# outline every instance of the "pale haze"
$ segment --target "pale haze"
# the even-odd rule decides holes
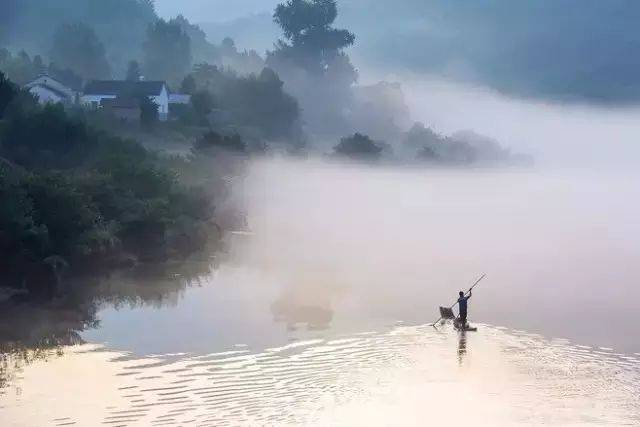
[[[448,134],[465,129],[472,129],[501,141],[511,148],[533,154],[540,164],[564,164],[571,167],[609,168],[633,167],[640,158],[640,150],[637,137],[640,133],[640,109],[626,100],[617,106],[615,102],[602,103],[600,99],[589,100],[589,91],[575,93],[575,99],[568,99],[566,95],[555,98],[541,86],[537,89],[522,87],[521,93],[511,93],[478,75],[470,79],[477,58],[462,51],[438,68],[421,65],[418,59],[431,57],[434,43],[443,43],[442,36],[452,37],[453,27],[446,27],[448,22],[459,26],[461,21],[474,23],[459,37],[470,37],[475,32],[484,35],[476,43],[486,42],[485,33],[498,31],[490,26],[507,17],[495,16],[490,23],[482,10],[454,1],[448,11],[445,3],[432,1],[422,5],[413,1],[405,0],[393,8],[378,4],[368,5],[362,1],[347,1],[339,3],[339,25],[355,28],[357,42],[349,51],[359,71],[361,84],[371,84],[384,80],[402,83],[412,120],[424,122],[435,129]],[[269,25],[271,11],[277,2],[263,1],[238,1],[231,5],[221,1],[190,0],[178,3],[168,0],[157,0],[156,5],[159,13],[167,17],[182,13],[196,22],[228,22],[253,16],[265,25]],[[384,61],[379,60],[387,51],[373,51],[370,47],[372,37],[376,39],[398,40],[403,46],[402,52],[412,51],[416,61],[409,61],[408,56]],[[513,49],[525,50],[539,42],[528,27],[520,29],[526,40],[515,39]],[[564,0],[556,5],[557,9],[567,13],[571,12],[572,2]],[[272,49],[272,32],[262,38],[262,49]],[[584,10],[584,18],[579,14],[575,21],[589,21],[594,11]],[[508,3],[497,1],[490,8],[510,10]],[[541,64],[538,72],[542,77],[548,72],[549,64]],[[534,12],[544,17],[552,8],[541,8]],[[621,21],[621,34],[632,31]],[[613,70],[609,85],[614,83],[618,70]],[[628,71],[628,65],[607,65]],[[522,20],[523,6],[514,18]],[[442,14],[438,20],[429,20],[430,15]],[[585,52],[580,61],[588,62],[589,55]],[[624,49],[625,45],[613,45],[610,49]],[[496,61],[509,61],[509,55],[505,55]],[[430,39],[425,36],[432,33],[438,36]],[[358,13],[365,6],[368,14]],[[374,16],[378,20],[375,25],[370,24]],[[460,11],[459,18],[455,18],[454,11]],[[480,18],[473,22],[474,13]],[[271,22],[275,33],[278,28]],[[510,26],[507,31],[517,32]],[[554,20],[550,25],[560,25]],[[601,67],[594,62],[594,69]],[[572,75],[569,68],[565,75]]]
[[[332,20],[332,0],[289,0],[273,16],[278,0],[157,0],[152,4],[135,0],[142,20],[152,19],[156,26],[136,28],[143,43],[125,51],[107,40],[101,56],[121,65],[111,76],[127,76],[126,86],[166,85],[174,100],[165,120],[149,120],[146,101],[117,96],[95,106],[14,108],[13,99],[0,123],[18,149],[1,151],[0,167],[20,166],[12,182],[0,187],[0,197],[24,180],[13,199],[35,194],[0,215],[16,215],[9,231],[27,222],[23,246],[49,231],[33,212],[53,212],[51,240],[69,223],[83,223],[78,253],[88,253],[95,247],[128,248],[112,260],[100,251],[83,274],[62,285],[48,301],[30,299],[31,289],[0,289],[0,307],[11,309],[7,328],[0,324],[0,425],[15,427],[61,425],[180,426],[640,426],[640,79],[640,2],[620,0],[487,0],[338,0],[336,21]],[[116,135],[77,168],[57,170],[50,163],[58,153],[38,140],[43,166],[30,166],[31,154],[16,141],[32,135],[14,122],[36,127],[62,118],[75,110],[74,121],[54,128],[51,138],[80,128],[86,135]],[[42,261],[47,266],[77,261],[54,253]],[[153,72],[165,65],[166,72],[146,82],[139,68]],[[118,107],[128,116],[102,116],[101,111]],[[44,46],[48,36],[35,41],[12,29],[33,46]],[[53,115],[27,121],[40,108]],[[69,200],[82,202],[77,210],[65,208]],[[199,248],[179,257],[181,250],[200,243]],[[117,30],[97,32],[116,40]],[[99,269],[107,258],[118,267]],[[127,121],[137,113],[141,123]]]

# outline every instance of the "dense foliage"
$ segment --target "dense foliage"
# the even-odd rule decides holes
[[[127,66],[127,70],[125,79],[128,81],[140,81],[142,76],[142,72],[140,66],[140,64],[135,60],[131,60]]]
[[[369,136],[358,133],[341,139],[338,145],[333,148],[336,155],[358,160],[375,160],[379,158],[383,150],[383,147],[373,141]]]
[[[10,51],[5,48],[0,48],[0,70],[10,79],[16,84],[23,85],[28,83],[43,73],[46,73],[72,88],[77,89],[82,85],[82,78],[74,72],[68,68],[63,68],[52,62],[47,66],[40,55],[36,55],[31,58],[25,51],[21,51],[14,55]]]
[[[339,134],[351,130],[345,112],[351,108],[352,98],[351,87],[357,80],[358,74],[344,50],[355,42],[355,35],[346,30],[333,28],[333,24],[337,16],[336,0],[288,0],[276,7],[273,20],[282,28],[284,39],[277,42],[274,50],[267,54],[267,65],[278,73],[287,84],[287,88],[300,102],[307,119],[310,130],[317,134]]]
[[[183,82],[183,88],[193,92],[192,103],[199,121],[205,121],[215,108],[219,114],[211,119],[211,124],[220,127],[231,127],[244,134],[250,134],[260,138],[290,140],[295,139],[299,134],[299,109],[297,100],[284,91],[283,83],[275,72],[267,68],[263,69],[259,75],[239,76],[235,73],[223,70],[212,64],[197,64],[193,71]]]
[[[104,0],[98,1],[76,0],[20,0],[8,8],[10,15],[3,30],[6,36],[4,43],[19,46],[28,51],[48,55],[52,46],[53,35],[60,26],[72,23],[82,23],[94,30],[99,40],[104,44],[108,60],[116,74],[122,73],[130,59],[139,57],[148,26],[157,19],[152,0]]]
[[[147,38],[144,44],[144,66],[143,66],[145,77],[151,80],[164,80],[170,83],[179,83],[191,67],[192,60],[191,49],[191,42],[190,38],[179,23],[174,20],[166,21],[160,19],[149,26],[147,33]]]
[[[443,136],[426,127],[422,123],[417,123],[405,134],[404,145],[415,153],[418,160],[443,165],[482,165],[518,163],[528,160],[521,156],[514,155],[493,140],[470,131],[459,132],[449,136]]]
[[[106,79],[110,78],[111,74],[110,66],[107,60],[105,47],[98,38],[93,28],[81,23],[75,23],[73,24],[66,24],[57,28],[53,36],[52,47],[50,55],[52,62],[65,68],[71,69],[85,79]]]
[[[73,270],[89,265],[102,266],[121,263],[123,259],[160,259],[201,249],[207,242],[207,237],[217,230],[212,218],[213,210],[211,194],[193,183],[187,185],[180,180],[181,170],[170,166],[170,160],[146,149],[136,142],[116,137],[90,127],[81,119],[69,116],[61,106],[38,106],[0,73],[0,130],[0,272],[6,285],[25,286],[38,294],[37,286],[45,286],[43,294],[49,293],[58,266],[68,264]],[[185,169],[191,167],[188,161],[175,163]],[[42,272],[34,277],[32,272]]]

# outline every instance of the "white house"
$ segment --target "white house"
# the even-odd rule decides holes
[[[191,95],[185,94],[174,93],[170,93],[169,96],[169,104],[186,105],[190,103],[191,99]]]
[[[99,108],[104,100],[119,98],[129,98],[139,96],[146,96],[158,106],[159,119],[163,121],[167,120],[169,111],[169,93],[167,85],[164,81],[126,81],[104,80],[102,81],[91,81],[86,85],[81,100],[81,104],[95,108]]]
[[[39,103],[44,104],[51,103],[53,104],[58,103],[69,104],[74,103],[78,94],[76,91],[48,75],[44,74],[24,86],[30,93],[37,97]]]

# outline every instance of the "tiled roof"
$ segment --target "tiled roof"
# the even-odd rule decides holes
[[[41,83],[30,86],[29,89],[31,89],[37,87],[41,87],[51,92],[59,97],[64,99],[69,98],[68,94],[67,94],[48,85]]]
[[[129,96],[139,96],[143,95],[148,96],[158,96],[162,92],[162,88],[167,84],[163,81],[135,81],[99,80],[89,81],[84,90],[84,95],[111,95],[120,96],[124,95]]]

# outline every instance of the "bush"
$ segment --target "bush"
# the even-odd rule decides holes
[[[231,136],[221,135],[213,131],[208,132],[196,141],[192,150],[197,155],[201,154],[208,155],[213,155],[220,150],[238,153],[246,153],[247,147],[240,136],[237,133]]]
[[[148,128],[152,128],[158,123],[159,119],[158,105],[154,102],[148,97],[143,95],[139,97],[140,109],[140,121],[142,125]]]
[[[4,118],[4,113],[10,102],[14,99],[18,92],[18,87],[6,78],[4,74],[0,71],[0,119]]]
[[[353,135],[341,139],[339,144],[334,147],[334,151],[336,155],[357,159],[374,160],[379,158],[383,149],[380,145],[377,144],[367,136],[357,133]]]
[[[47,105],[41,109],[37,109],[31,113],[20,113],[11,118],[5,126],[2,136],[2,155],[8,159],[22,166],[32,169],[47,169],[51,168],[62,169],[80,166],[96,145],[95,137],[91,135],[85,124],[79,120],[69,118],[61,105]]]

